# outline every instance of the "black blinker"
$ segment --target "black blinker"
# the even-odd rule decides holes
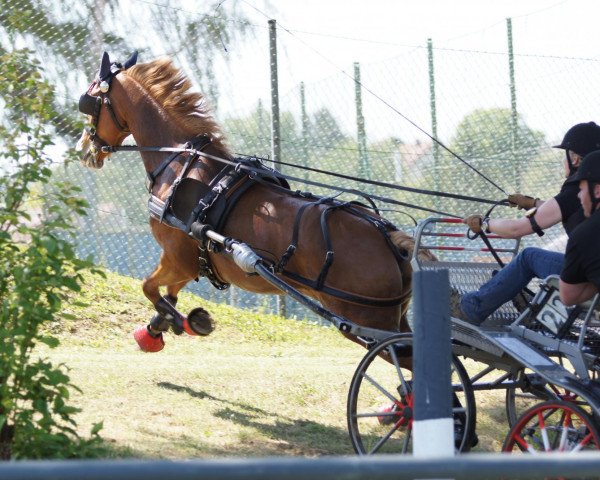
[[[96,114],[97,103],[100,98],[92,96],[87,93],[83,93],[80,98],[78,107],[80,112],[88,115],[95,116]]]
[[[107,52],[104,52],[102,57],[100,69],[98,75],[98,79],[100,80],[104,80],[111,75],[111,64],[109,56]]]
[[[137,63],[138,54],[137,50],[132,53],[128,59],[124,62],[123,67],[125,70],[129,68]]]

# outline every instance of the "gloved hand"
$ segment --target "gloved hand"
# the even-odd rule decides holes
[[[536,207],[536,202],[540,199],[518,193],[508,195],[509,207],[516,207],[520,209],[527,210]]]
[[[470,230],[477,234],[481,233],[482,229],[483,216],[479,214],[475,214],[467,217],[463,219],[463,224],[464,222],[468,226]]]

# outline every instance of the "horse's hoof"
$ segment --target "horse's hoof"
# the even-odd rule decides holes
[[[183,325],[185,332],[192,335],[208,336],[214,329],[214,323],[209,313],[202,308],[199,307],[194,309],[189,313],[187,318],[184,318]]]
[[[152,336],[148,330],[147,326],[140,326],[134,330],[133,336],[141,350],[145,352],[158,352],[164,348],[165,344],[162,333],[157,336]]]

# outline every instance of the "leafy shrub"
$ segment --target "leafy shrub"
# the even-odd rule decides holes
[[[99,432],[101,424],[94,426],[91,437],[85,440],[77,435],[74,415],[79,410],[68,405],[70,390],[76,387],[70,383],[66,365],[54,365],[34,350],[37,344],[44,344],[54,349],[58,344],[57,339],[42,332],[41,326],[56,319],[67,294],[81,290],[83,272],[92,268],[91,264],[76,257],[70,238],[73,233],[73,216],[85,214],[86,203],[77,196],[77,189],[71,185],[55,181],[49,186],[52,175],[51,160],[46,151],[53,145],[50,123],[53,113],[53,88],[40,76],[40,67],[26,50],[3,54],[0,58],[0,103],[3,107],[0,128],[0,458],[65,458],[90,456],[100,442]]]

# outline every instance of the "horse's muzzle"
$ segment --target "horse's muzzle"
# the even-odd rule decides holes
[[[104,160],[100,158],[100,152],[92,141],[87,131],[84,131],[81,136],[76,145],[76,151],[84,153],[80,161],[85,166],[89,168],[93,168],[98,169],[103,167]]]

